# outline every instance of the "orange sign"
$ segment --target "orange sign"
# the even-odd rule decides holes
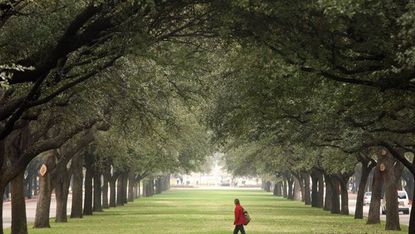
[[[41,169],[40,167],[39,173],[42,177],[46,175],[45,174],[47,173],[47,166],[44,164],[42,164]]]

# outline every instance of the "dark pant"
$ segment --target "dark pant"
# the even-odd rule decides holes
[[[238,234],[239,230],[241,233],[242,234],[246,234],[244,229],[244,225],[235,225],[235,228],[233,234]]]

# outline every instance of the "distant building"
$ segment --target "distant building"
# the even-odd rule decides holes
[[[246,187],[261,187],[261,181],[259,178],[241,177],[234,177],[230,174],[225,171],[219,164],[218,160],[213,161],[213,169],[208,173],[193,173],[186,175],[176,175],[171,177],[171,186],[183,186],[187,187],[187,186],[191,187],[206,186],[215,186]]]

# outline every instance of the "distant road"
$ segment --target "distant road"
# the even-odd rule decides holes
[[[355,211],[356,201],[356,194],[349,194],[349,211],[351,215],[354,215]],[[410,215],[408,214],[402,214],[401,212],[399,216],[400,220],[400,224],[403,225],[409,225],[409,221]],[[363,210],[364,212],[364,216],[368,216],[369,209],[369,205],[365,205]],[[386,215],[382,215],[381,213],[381,220],[386,220]],[[381,212],[380,210],[379,212]]]

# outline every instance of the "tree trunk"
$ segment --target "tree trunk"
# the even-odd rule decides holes
[[[341,175],[339,178],[340,189],[341,193],[341,214],[348,215],[349,215],[349,211],[348,196],[348,183],[350,176],[346,175]]]
[[[282,196],[283,194],[283,193],[282,189],[283,185],[282,181],[278,182],[277,190],[278,188],[277,192],[277,196]]]
[[[83,190],[83,154],[77,154],[72,160],[72,166],[71,164],[73,174],[72,185],[72,205],[70,218],[81,218],[83,217],[82,204],[83,198],[82,200]]]
[[[296,177],[294,177],[294,181],[293,198],[294,200],[303,201],[304,193],[304,189],[303,184],[301,180]]]
[[[325,196],[324,210],[330,211],[332,206],[332,198],[331,200],[332,194],[332,186],[330,186],[329,180],[329,176],[326,174],[324,174],[324,180],[326,185]]]
[[[314,207],[319,207],[318,204],[318,177],[313,173],[311,176],[312,182],[311,199],[311,206]]]
[[[85,192],[84,197],[84,208],[83,215],[92,215],[92,204],[93,191],[92,184],[93,176],[92,172],[90,168],[88,168],[86,169],[85,178],[85,183],[84,187]]]
[[[122,194],[123,204],[127,204],[128,200],[127,198],[128,196],[127,194],[128,190],[127,192],[128,184],[128,173],[126,173],[123,177],[122,184],[123,182],[122,187]]]
[[[116,207],[116,178],[111,178],[110,181],[110,202],[109,206],[112,207]]]
[[[157,194],[161,193],[161,188],[160,184],[161,186],[160,179],[161,178],[156,178],[155,181],[155,189],[156,187],[155,192],[155,194]]]
[[[170,179],[171,177],[169,173],[166,177],[166,191],[170,189]]]
[[[401,230],[400,227],[399,217],[398,196],[397,192],[398,188],[398,184],[400,181],[401,176],[403,167],[404,166],[390,155],[388,153],[386,160],[380,160],[379,164],[380,163],[385,165],[386,169],[382,172],[381,172],[383,179],[385,191],[386,209],[386,219],[385,230]]]
[[[67,204],[69,191],[70,179],[70,175],[68,171],[64,172],[63,171],[61,176],[60,174],[56,180],[55,186],[56,206],[56,211],[55,222],[59,223],[63,222],[67,222]]]
[[[124,205],[123,200],[123,175],[120,175],[117,180],[117,193],[116,197],[117,203],[115,204],[120,205]]]
[[[134,173],[129,173],[128,184],[128,202],[133,202],[134,200],[134,192],[135,178]]]
[[[279,196],[277,195],[278,193],[278,184],[276,183],[274,183],[273,194],[275,196]]]
[[[271,182],[267,180],[264,185],[264,190],[267,192],[271,192]]]
[[[138,185],[136,181],[134,179],[134,199],[137,199],[138,197]]]
[[[143,183],[143,197],[147,197],[147,180],[143,180],[142,185]]]
[[[24,170],[16,176],[11,182],[12,202],[12,215],[11,234],[28,234],[27,226],[26,211],[25,200],[24,177]]]
[[[324,201],[323,203],[324,197],[324,186],[325,188],[324,184],[323,173],[320,172],[319,174],[318,181],[318,204],[317,204],[319,208],[323,208],[323,207]]]
[[[333,214],[340,214],[340,209],[339,190],[339,185],[332,175],[329,175],[328,178],[328,184],[331,188],[331,207],[330,212]]]
[[[304,201],[305,205],[309,205],[311,204],[310,189],[310,179],[308,174],[306,173],[303,174],[304,186]]]
[[[363,219],[363,218],[364,196],[366,188],[367,182],[370,172],[374,165],[372,163],[366,162],[368,163],[360,162],[362,163],[362,167],[359,185],[357,194],[355,212],[354,218],[357,219]]]
[[[372,188],[372,192],[370,206],[368,216],[367,224],[379,224],[380,222],[380,203],[382,196],[382,189],[383,183],[381,174],[379,170],[379,162],[378,164],[375,168],[373,176]]]
[[[287,178],[288,190],[288,199],[293,200],[294,200],[293,186],[294,182],[293,178],[292,177],[288,179]]]
[[[3,199],[0,203],[0,234],[4,234],[3,231]],[[4,185],[0,183],[0,194],[3,196],[5,188],[5,186]]]
[[[151,178],[150,183],[150,187],[151,195],[153,196],[155,193],[155,187],[154,178]]]
[[[102,207],[103,209],[107,209],[109,208],[108,195],[108,187],[109,179],[109,175],[105,174],[103,176],[102,196]]]
[[[339,214],[340,213],[340,209],[339,190],[339,186],[336,179],[332,178],[334,177],[330,175],[329,178],[329,186],[331,186],[331,204],[331,213],[335,214]]]
[[[35,220],[34,224],[34,228],[50,228],[49,218],[50,210],[52,187],[51,189],[50,173],[47,173],[43,176],[39,176],[39,196],[37,202]]]
[[[415,233],[415,209],[413,209],[411,208],[410,218],[409,223],[408,233],[410,234]],[[415,201],[415,191],[412,191],[413,196],[412,197],[412,201]],[[415,163],[415,160],[414,161]]]
[[[141,196],[141,180],[138,180],[137,183],[137,198],[140,198]]]
[[[103,211],[102,206],[102,202],[101,195],[102,197],[101,186],[101,173],[99,173],[96,169],[94,175],[94,180],[93,184],[94,188],[93,195],[94,193],[93,206],[93,211],[96,212],[101,212]]]
[[[282,194],[284,198],[287,198],[288,197],[287,192],[287,182],[285,178],[283,181],[283,192],[282,190],[283,193]]]
[[[301,173],[296,173],[298,174],[293,174],[294,176],[294,199],[297,200],[305,202],[304,201],[304,192],[305,194],[304,187],[304,181],[302,176]]]

